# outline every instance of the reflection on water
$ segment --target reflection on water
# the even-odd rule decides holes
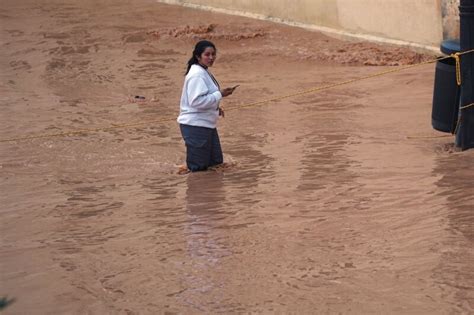
[[[225,190],[223,186],[223,180],[224,174],[211,171],[210,172],[189,174],[186,183],[187,185],[185,197],[185,210],[187,219],[183,229],[183,236],[186,241],[186,250],[187,256],[186,260],[194,272],[184,275],[183,283],[187,289],[181,296],[185,304],[193,305],[200,309],[198,295],[210,292],[219,288],[220,286],[217,279],[212,275],[212,271],[219,268],[220,259],[232,254],[225,243],[225,238],[219,236],[220,232],[216,229],[223,229],[221,221],[227,221],[226,217],[233,214],[225,211]]]

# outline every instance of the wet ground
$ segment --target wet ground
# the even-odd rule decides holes
[[[336,40],[315,32],[259,21],[159,4],[149,0],[124,1],[6,1],[0,10],[1,24],[0,77],[1,139],[164,120],[140,126],[41,139],[0,143],[1,282],[0,295],[17,298],[4,314],[341,313],[445,314],[474,312],[474,223],[473,152],[454,150],[452,137],[442,138],[430,126],[434,65],[428,65],[316,93],[312,93],[246,109],[229,111],[218,127],[228,168],[177,176],[178,166],[184,163],[185,149],[175,122],[186,62],[197,39],[210,37],[218,47],[218,60],[212,70],[223,86],[241,85],[223,104],[225,109],[338,81],[343,81],[432,58],[403,49]],[[138,94],[146,100],[129,101]]]

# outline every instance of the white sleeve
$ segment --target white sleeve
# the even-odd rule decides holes
[[[220,91],[209,93],[209,90],[203,78],[199,77],[191,77],[187,84],[187,94],[189,105],[190,107],[203,110],[210,109],[217,109],[219,102],[222,98]]]

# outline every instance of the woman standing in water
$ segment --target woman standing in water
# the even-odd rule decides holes
[[[224,117],[224,111],[219,106],[220,100],[224,97],[231,95],[236,87],[221,89],[218,82],[208,70],[216,60],[216,46],[210,41],[202,40],[197,43],[188,64],[180,103],[180,113],[177,120],[180,125],[181,132],[187,149],[187,168],[192,172],[205,170],[209,167],[221,164],[223,163],[223,156],[216,127],[218,116]]]

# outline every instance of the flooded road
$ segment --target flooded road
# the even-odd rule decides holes
[[[456,152],[453,138],[423,138],[438,135],[430,126],[434,65],[424,66],[320,92],[231,112],[237,106],[334,82],[343,81],[431,58],[398,48],[340,41],[314,32],[264,22],[165,5],[146,0],[126,1],[18,1],[7,0],[1,10],[1,139],[169,119],[160,123],[59,137],[0,143],[1,284],[0,295],[17,298],[4,314],[50,314],[347,313],[445,314],[474,313],[474,224],[473,152]],[[219,57],[212,71],[222,85],[241,84],[238,90],[222,104],[229,110],[218,126],[228,168],[177,176],[178,167],[185,162],[185,150],[176,121],[185,65],[197,38],[208,37],[216,43]],[[130,102],[135,95],[145,96],[146,101]]]

